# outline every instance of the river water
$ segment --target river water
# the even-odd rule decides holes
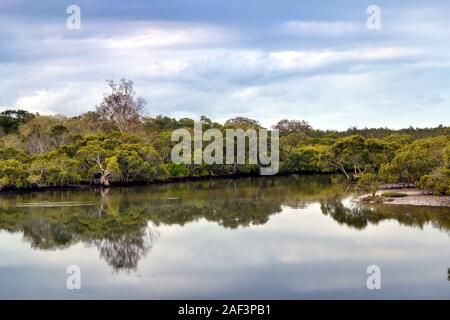
[[[100,190],[52,191],[24,194],[0,195],[0,298],[89,299],[116,298],[169,299],[292,299],[327,298],[347,299],[412,298],[450,298],[450,284],[448,270],[450,266],[450,209],[403,206],[360,207],[353,202],[354,192],[341,178],[332,176],[291,176],[281,177],[248,178],[235,180],[212,180]],[[68,290],[79,285],[80,289]]]

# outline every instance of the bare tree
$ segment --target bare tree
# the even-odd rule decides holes
[[[111,93],[105,93],[103,101],[97,108],[97,112],[101,119],[114,123],[121,132],[135,130],[139,125],[143,114],[146,101],[140,97],[136,97],[136,93],[133,88],[133,81],[129,80],[121,79],[119,83],[117,83],[113,80],[106,80],[111,89]]]
[[[111,171],[103,167],[98,154],[97,153],[97,157],[94,161],[96,162],[99,167],[101,171],[101,175],[98,181],[99,184],[103,186],[108,186],[110,185],[109,180],[110,174],[111,176]]]

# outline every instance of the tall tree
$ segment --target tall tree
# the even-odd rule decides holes
[[[19,126],[30,121],[36,117],[35,115],[24,110],[7,110],[0,113],[0,133],[2,130],[4,134],[14,133],[18,131]]]
[[[143,98],[137,97],[133,87],[133,81],[128,81],[122,78],[118,84],[113,80],[106,80],[111,89],[111,93],[105,93],[103,101],[97,108],[97,112],[102,120],[111,121],[121,132],[135,130],[141,122],[141,119],[143,115],[146,102]]]
[[[256,128],[261,127],[261,124],[256,120],[251,119],[246,117],[236,117],[226,121],[224,125],[226,127],[233,127],[244,128],[251,127]]]
[[[311,125],[307,122],[303,120],[299,121],[300,120],[294,120],[282,119],[284,120],[280,120],[277,124],[273,126],[273,128],[279,130],[281,136],[282,135],[286,135],[295,132],[304,132],[311,131],[312,129]]]

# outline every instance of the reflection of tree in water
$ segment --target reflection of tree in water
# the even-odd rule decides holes
[[[363,229],[369,224],[377,224],[384,220],[395,220],[404,225],[408,226],[421,228],[428,223],[432,226],[443,231],[449,232],[450,228],[450,217],[448,208],[430,207],[424,207],[393,205],[376,205],[368,206],[350,202],[346,206],[340,197],[334,197],[327,200],[321,201],[321,209],[324,215],[328,215],[340,224],[344,224],[357,229]]]
[[[47,250],[64,248],[80,241],[94,245],[99,251],[100,256],[115,270],[135,270],[139,262],[151,249],[157,236],[155,232],[147,228],[150,221],[155,225],[181,225],[203,219],[226,228],[248,227],[267,223],[271,216],[281,212],[284,205],[293,208],[304,208],[311,203],[320,203],[323,213],[338,222],[361,230],[370,223],[377,223],[386,219],[394,219],[403,224],[420,227],[429,222],[441,229],[450,230],[450,216],[447,208],[439,209],[386,206],[376,207],[361,207],[342,200],[348,197],[345,184],[331,183],[331,176],[294,176],[251,179],[206,181],[120,189],[110,189],[108,193],[97,191],[91,193],[84,191],[59,192],[40,194],[18,195],[2,198],[0,205],[0,230],[6,230],[10,232],[22,232],[26,241],[30,242],[32,247],[41,250]],[[68,200],[77,202],[94,204],[89,206],[57,207],[19,207],[17,203],[38,203],[42,201],[66,201]]]
[[[63,225],[56,223],[50,223],[44,220],[28,220],[23,226],[23,236],[25,240],[31,243],[32,248],[45,249],[43,250],[49,249],[62,248],[66,247],[70,245],[72,241],[72,235]]]
[[[174,224],[181,225],[200,219],[206,219],[207,221],[214,222],[223,227],[232,229],[240,227],[247,227],[251,225],[261,225],[267,223],[271,215],[281,212],[281,204],[261,199],[236,199],[232,201],[227,199],[212,199],[200,204],[190,201],[157,201],[151,204],[149,210],[148,218],[157,225],[162,224],[166,224],[170,225]]]
[[[99,251],[101,257],[116,271],[123,269],[126,270],[136,270],[139,260],[144,257],[151,249],[154,243],[159,236],[159,233],[155,230],[148,227],[136,233],[128,234],[119,234],[108,236],[107,238],[99,240],[94,240],[93,243]]]
[[[361,206],[355,203],[351,203],[345,206],[340,197],[333,197],[327,200],[321,201],[321,209],[322,213],[331,217],[340,224],[345,224],[349,226],[353,227],[357,229],[362,229],[366,227],[369,221],[373,223],[378,222],[374,217],[374,211],[370,208]]]

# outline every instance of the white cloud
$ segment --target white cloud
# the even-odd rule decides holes
[[[15,105],[31,112],[37,112],[40,114],[54,114],[77,115],[90,110],[95,106],[95,101],[99,101],[101,98],[96,90],[89,89],[89,86],[71,85],[67,85],[57,89],[41,89],[35,91],[29,95],[23,96],[17,100]]]
[[[314,36],[339,36],[343,35],[348,36],[353,36],[364,31],[365,25],[365,21],[361,19],[361,23],[338,21],[325,22],[321,21],[297,21],[289,21],[283,24],[282,27],[283,32],[289,35]]]
[[[190,46],[218,44],[229,40],[228,30],[208,25],[197,24],[159,23],[152,23],[143,25],[140,24],[132,29],[131,33],[120,35],[117,37],[99,39],[101,45],[111,49],[125,49],[148,48],[160,48],[178,46]]]
[[[391,76],[384,71],[391,70],[392,66],[385,67],[384,63],[400,61],[408,62],[411,57],[420,57],[421,51],[416,49],[387,47],[375,47],[366,49],[273,51],[228,49],[230,50],[146,50],[138,47],[127,59],[121,59],[120,52],[112,51],[99,63],[95,57],[91,59],[72,57],[68,60],[52,60],[38,65],[34,64],[28,65],[26,74],[37,74],[44,69],[47,86],[39,81],[26,85],[18,82],[22,93],[16,102],[16,106],[23,106],[34,112],[74,115],[91,110],[98,104],[107,88],[103,80],[108,77],[124,77],[135,80],[138,94],[145,97],[148,102],[148,110],[151,115],[164,114],[177,117],[207,115],[220,122],[240,114],[261,120],[266,127],[272,125],[282,117],[306,119],[319,128],[331,127],[344,129],[352,125],[369,125],[364,118],[373,106],[380,103],[380,96],[386,101],[391,96],[392,103],[383,102],[391,106],[399,101],[391,94],[379,94],[376,89],[391,90],[384,84]],[[83,79],[85,74],[100,74],[103,78]],[[51,86],[58,80],[65,79],[57,88]],[[75,82],[68,79],[80,79]]]
[[[281,69],[290,69],[307,70],[329,66],[333,64],[339,64],[345,62],[353,62],[357,63],[366,62],[380,62],[403,58],[413,57],[419,51],[400,48],[387,47],[377,48],[376,47],[363,50],[359,49],[338,51],[336,50],[310,51],[290,51],[274,52],[269,54],[269,60],[272,61],[274,66]]]
[[[68,32],[63,24],[42,22],[36,23],[28,19],[17,20],[12,16],[0,20],[0,107],[22,106],[36,112],[75,115],[93,109],[107,89],[104,79],[123,77],[134,80],[138,94],[147,98],[149,111],[152,115],[160,113],[172,116],[197,116],[204,114],[221,121],[233,116],[244,115],[258,119],[267,126],[284,117],[305,119],[320,128],[345,128],[350,125],[369,126],[378,125],[398,127],[406,124],[433,125],[448,116],[448,71],[450,67],[449,47],[446,43],[450,29],[442,14],[434,11],[393,13],[383,9],[383,24],[380,32],[368,32],[365,27],[364,9],[355,21],[320,21],[320,15],[311,21],[273,22],[255,30],[244,25],[170,21],[126,21],[86,20],[79,33]],[[410,119],[402,116],[407,108]],[[303,36],[309,37],[305,42],[298,40]],[[420,38],[414,33],[417,28]]]

